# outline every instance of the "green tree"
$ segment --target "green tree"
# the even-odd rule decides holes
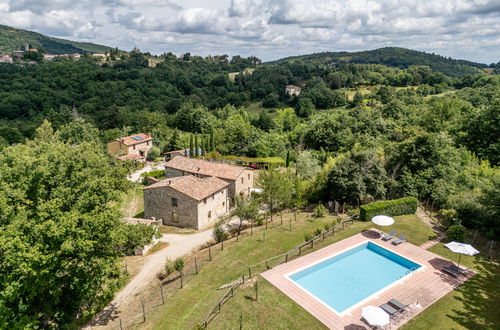
[[[239,218],[238,235],[239,237],[241,230],[244,221],[253,222],[257,221],[259,218],[259,206],[258,201],[247,196],[235,196],[235,207],[231,214]]]
[[[298,117],[308,117],[314,113],[315,109],[315,107],[313,103],[310,98],[304,97],[299,97],[297,104],[295,108],[295,111]]]
[[[194,142],[195,140],[194,145],[194,157],[196,157],[200,156],[199,152],[198,139],[198,135],[196,134],[195,133]]]
[[[92,142],[71,144],[61,141],[58,134],[53,133],[49,123],[44,123],[37,133],[34,141],[6,148],[0,154],[0,244],[2,251],[0,267],[0,325],[9,328],[38,328],[50,324],[57,327],[70,323],[77,317],[84,317],[107,298],[113,287],[111,277],[117,275],[115,264],[120,253],[116,240],[112,239],[116,230],[120,227],[119,214],[115,207],[119,192],[127,189],[126,169],[114,164],[111,158]]]
[[[367,202],[379,199],[384,198],[386,190],[385,185],[387,179],[385,170],[383,165],[383,159],[373,151],[353,151],[346,156],[340,159],[333,167],[328,175],[326,186],[330,200],[334,200],[343,201],[359,205],[363,202]]]
[[[291,199],[292,193],[292,182],[288,174],[286,173],[274,170],[267,170],[260,173],[257,180],[257,184],[263,191],[261,195],[263,202],[268,206],[270,213],[271,221],[273,221],[273,214],[281,208],[288,204]]]
[[[190,158],[194,158],[195,157],[194,140],[193,136],[194,135],[190,134],[190,150],[189,148],[190,153],[190,155],[189,153]]]
[[[313,178],[320,172],[321,168],[317,159],[313,155],[310,151],[306,150],[299,153],[297,157],[296,164],[296,172],[298,177],[305,180]]]

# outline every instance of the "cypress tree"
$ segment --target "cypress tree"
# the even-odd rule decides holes
[[[204,149],[205,147],[206,152],[210,152],[210,148],[209,137],[208,135],[205,139],[205,144]]]
[[[195,138],[195,149],[194,156],[197,157],[199,156],[199,152],[198,137],[196,133]]]
[[[215,151],[214,142],[214,134],[213,130],[211,130],[210,135],[210,151],[213,152]]]
[[[191,133],[190,138],[190,157],[193,157],[194,153],[193,139],[193,135]]]
[[[201,150],[201,155],[202,155],[206,152],[205,147],[205,136],[203,133],[201,136],[201,146],[200,144]]]

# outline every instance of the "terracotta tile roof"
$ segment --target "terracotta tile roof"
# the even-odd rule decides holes
[[[126,137],[124,137],[120,139],[116,139],[116,141],[120,141],[119,142],[128,146],[136,144],[141,143],[152,140],[152,136],[148,134],[140,133],[130,136]],[[137,138],[137,140],[135,139],[133,138]]]
[[[214,177],[199,178],[191,175],[165,179],[142,189],[145,190],[165,187],[169,187],[196,200],[201,200],[223,189],[229,185],[228,183],[218,178]]]
[[[165,167],[167,167],[195,174],[199,174],[208,176],[212,176],[224,179],[235,180],[238,178],[245,169],[244,167],[226,164],[207,161],[206,160],[194,159],[181,156],[178,156],[165,163]]]

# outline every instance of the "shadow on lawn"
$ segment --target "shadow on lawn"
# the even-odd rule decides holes
[[[463,295],[454,297],[463,304],[463,309],[459,310],[453,310],[453,314],[446,315],[459,324],[468,329],[493,329],[498,327],[500,323],[500,314],[498,311],[500,304],[500,269],[499,265],[492,262],[481,256],[476,258],[474,262],[477,274],[456,290]]]

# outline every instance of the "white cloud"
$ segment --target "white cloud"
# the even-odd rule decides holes
[[[310,0],[224,0],[210,2],[203,0],[89,0],[82,2],[70,0],[0,0],[0,22],[17,27],[34,29],[40,32],[71,38],[92,40],[128,49],[138,46],[143,50],[156,52],[171,51],[185,51],[198,52],[202,55],[224,53],[258,54],[266,59],[306,52],[371,49],[386,46],[399,46],[439,52],[444,55],[488,62],[497,61],[500,48],[497,41],[500,28],[500,2],[496,0]]]

